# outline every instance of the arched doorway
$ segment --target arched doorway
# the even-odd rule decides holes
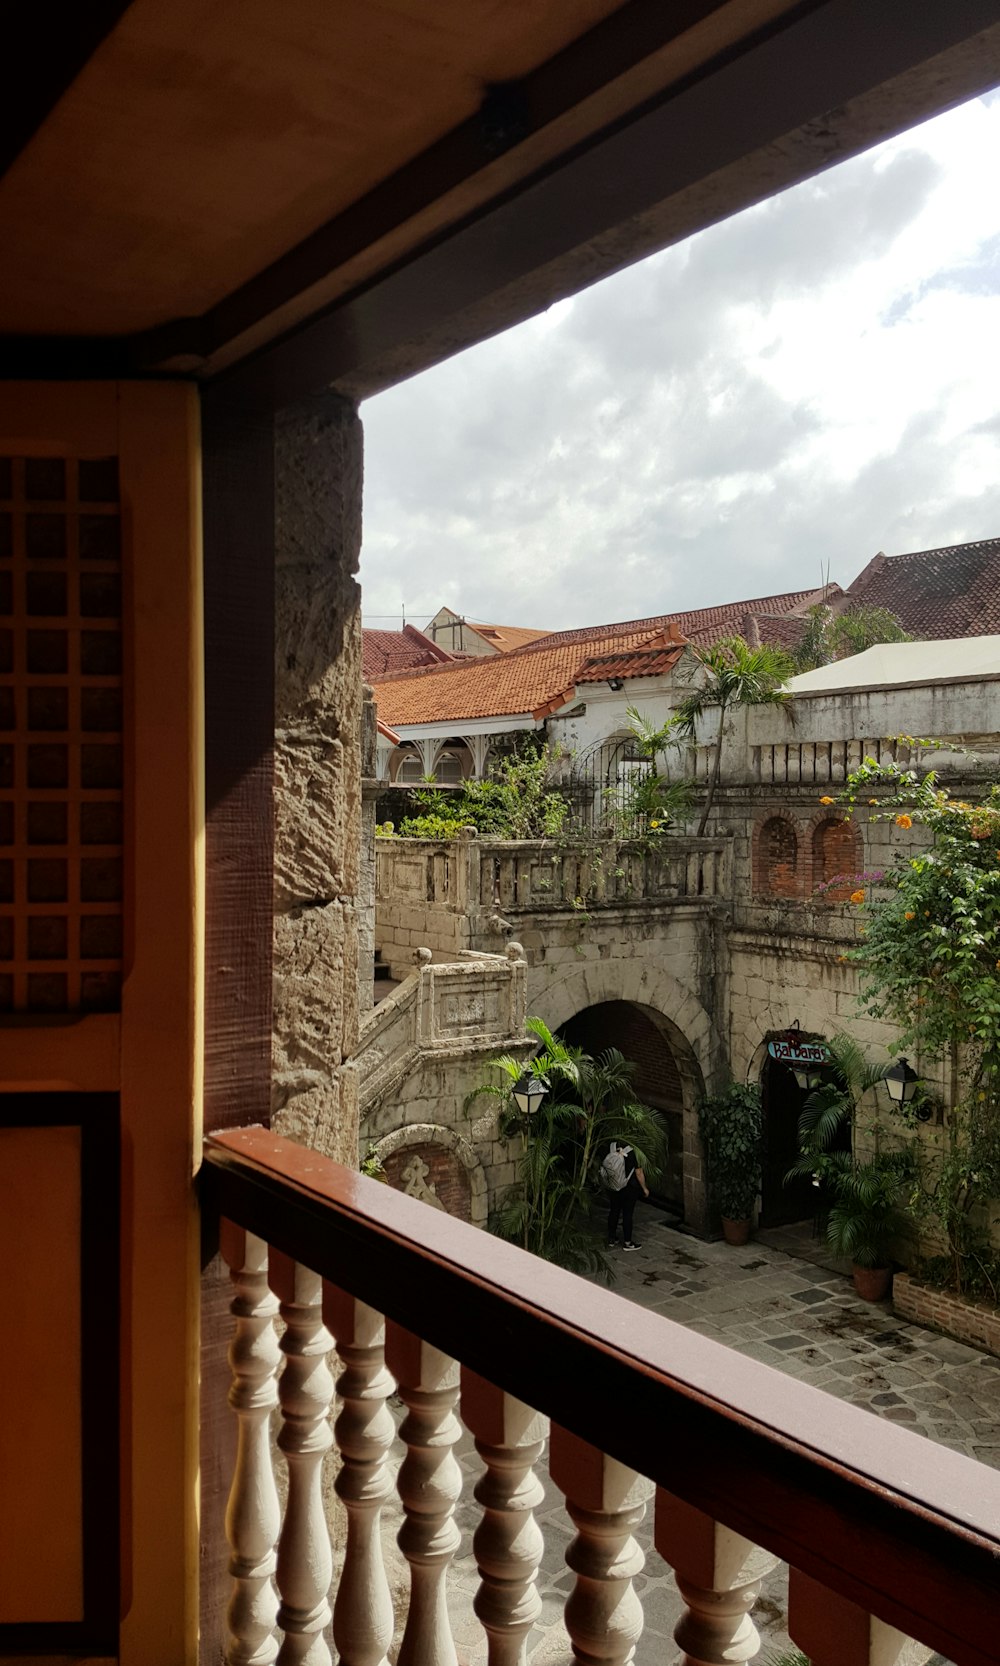
[[[667,1032],[669,1022],[651,1010],[629,1001],[610,1000],[585,1008],[563,1024],[559,1032],[562,1039],[596,1057],[609,1048],[617,1048],[635,1067],[635,1096],[661,1116],[667,1136],[668,1156],[665,1171],[653,1191],[658,1201],[679,1218],[684,1219],[684,1120],[685,1102],[682,1072]]]

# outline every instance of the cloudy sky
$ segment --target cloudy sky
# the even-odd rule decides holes
[[[366,404],[366,506],[362,574],[366,623],[387,627],[405,617],[420,626],[444,603],[473,619],[559,629],[810,587],[826,572],[846,585],[878,549],[894,554],[1000,534],[1000,94],[995,91],[651,259]]]

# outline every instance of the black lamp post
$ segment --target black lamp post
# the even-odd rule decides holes
[[[548,1093],[548,1085],[545,1078],[533,1075],[525,1071],[512,1086],[512,1097],[522,1115],[530,1116],[536,1113]]]
[[[901,1105],[912,1102],[919,1079],[918,1073],[910,1066],[906,1057],[902,1055],[897,1061],[885,1074],[884,1081],[890,1097],[894,1103]]]

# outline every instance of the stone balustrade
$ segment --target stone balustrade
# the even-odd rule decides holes
[[[961,1666],[985,1666],[996,1659],[996,1571],[1000,1557],[1000,1475],[648,1312],[639,1328],[626,1301],[259,1128],[210,1136],[202,1175],[205,1208],[218,1218],[233,1285],[232,1407],[240,1438],[227,1522],[233,1583],[227,1658],[231,1666],[278,1662],[329,1666],[328,1622],[343,1666],[384,1666],[394,1629],[403,1624],[403,1666],[456,1666],[446,1598],[448,1568],[459,1541],[452,1518],[462,1479],[452,1451],[463,1419],[486,1466],[474,1493],[483,1515],[472,1542],[481,1582],[474,1602],[490,1666],[524,1666],[540,1604],[534,1587],[543,1546],[532,1512],[542,1498],[537,1472],[550,1419],[549,1470],[572,1525],[566,1560],[573,1577],[563,1616],[575,1662],[624,1666],[633,1659],[644,1617],[635,1582],[644,1560],[632,1532],[652,1503],[656,1552],[673,1570],[684,1607],[675,1632],[682,1662],[702,1666],[751,1661],[760,1644],[751,1614],[762,1579],[779,1559],[789,1562],[789,1633],[819,1666],[892,1666],[912,1638]],[[335,1486],[347,1516],[346,1550],[334,1592],[320,1475],[329,1441],[330,1356],[338,1360],[335,1442],[342,1462]],[[381,1549],[381,1515],[393,1489],[391,1457],[396,1441],[404,1450],[395,1483],[403,1513],[398,1543],[411,1569],[406,1614],[395,1614]],[[290,1467],[282,1515],[267,1426],[278,1409],[278,1448]],[[386,1401],[395,1394],[407,1410],[398,1435]],[[279,1305],[286,1327],[279,1351],[275,1327]]]
[[[382,954],[396,966],[413,948],[429,944],[437,955],[455,955],[466,949],[483,949],[501,938],[506,925],[519,932],[519,917],[680,904],[714,904],[725,898],[730,877],[727,840],[665,837],[656,841],[502,841],[465,836],[449,841],[379,838],[376,848],[376,903],[377,937]]]
[[[421,1058],[442,1054],[451,1056],[470,1050],[487,1055],[523,1044],[526,1015],[526,967],[520,946],[511,942],[502,954],[460,952],[453,962],[433,965],[427,948],[406,953],[417,959],[400,986],[362,1018],[356,1065],[363,1111],[392,1091],[416,1068]]]

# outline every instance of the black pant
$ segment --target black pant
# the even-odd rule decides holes
[[[641,1195],[641,1189],[633,1174],[622,1189],[612,1195],[609,1206],[608,1229],[608,1242],[616,1241],[619,1216],[621,1216],[624,1242],[628,1244],[632,1239],[633,1217],[636,1199]]]

